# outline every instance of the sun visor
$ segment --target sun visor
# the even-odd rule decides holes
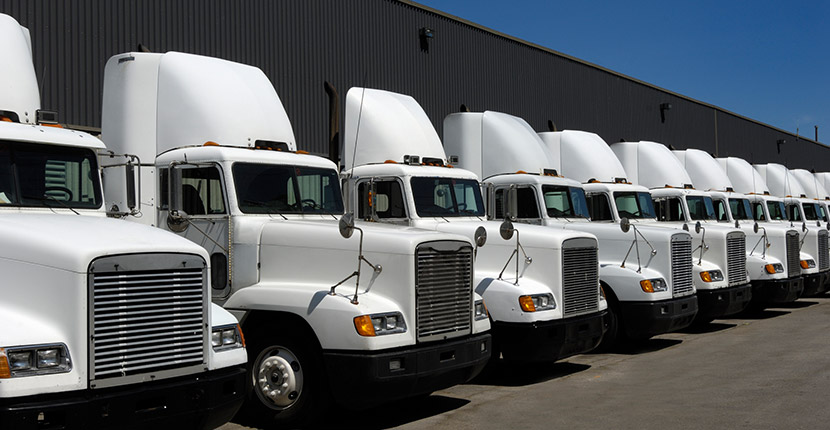
[[[732,184],[729,178],[716,160],[708,153],[704,151],[696,149],[689,149],[685,150],[676,150],[672,152],[684,167],[693,184],[696,189],[707,191],[711,190],[722,191],[732,188]]]
[[[614,182],[616,178],[627,178],[626,171],[606,142],[599,135],[589,132],[573,130],[565,130],[553,132],[542,132],[538,134],[549,155],[560,174],[568,178],[584,183],[592,179],[604,182]]]
[[[0,111],[12,112],[15,120],[21,123],[36,123],[36,113],[40,108],[40,97],[36,74],[33,63],[30,34],[27,28],[23,27],[12,17],[4,14],[0,14],[0,58],[3,58],[3,63],[0,69]]]

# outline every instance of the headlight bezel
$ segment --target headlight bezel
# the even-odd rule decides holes
[[[645,279],[640,281],[640,285],[643,292],[648,293],[656,293],[668,291],[668,285],[664,278],[653,278],[651,279]]]
[[[816,267],[816,264],[814,259],[803,259],[805,260],[800,260],[799,264],[802,269],[811,269]]]
[[[63,343],[50,343],[48,344],[41,344],[0,347],[0,379],[67,373],[74,369],[68,347]]]
[[[765,264],[765,270],[768,274],[772,274],[783,273],[784,271],[784,267],[782,263],[773,263],[769,264]]]
[[[489,318],[489,312],[483,299],[475,300],[474,307],[474,321],[480,321]]]
[[[710,270],[708,271],[704,271],[700,272],[700,276],[701,280],[708,283],[715,282],[719,282],[724,280],[723,272],[720,270]]]
[[[362,315],[353,318],[354,325],[357,332],[360,336],[369,337],[373,337],[394,334],[405,333],[408,329],[404,318],[401,312],[396,311],[390,312]]]
[[[245,347],[245,340],[241,328],[238,323],[216,326],[212,327],[211,336],[211,346],[214,352],[220,352]]]
[[[549,310],[555,310],[557,306],[555,298],[552,293],[543,293],[541,294],[523,295],[518,298],[520,309],[525,312],[537,312]]]

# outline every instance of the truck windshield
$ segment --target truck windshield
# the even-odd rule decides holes
[[[715,215],[714,206],[711,198],[706,196],[686,196],[686,200],[689,211],[690,218],[693,220],[715,220]]]
[[[614,198],[619,216],[631,219],[634,218],[656,218],[653,203],[650,194],[645,192],[614,192]]]
[[[804,203],[802,204],[804,216],[805,220],[812,221],[821,220],[819,206],[817,203]]]
[[[750,203],[748,199],[743,199],[733,198],[729,199],[729,203],[733,218],[737,220],[751,220],[752,209]]]
[[[785,207],[783,202],[777,201],[767,201],[767,207],[769,212],[769,216],[771,220],[787,220],[786,212]]]
[[[576,217],[589,218],[589,214],[584,191],[580,188],[563,186],[543,185],[542,188],[547,213],[549,217]]]
[[[0,206],[95,209],[101,207],[102,201],[96,156],[92,150],[85,148],[17,142],[0,141]]]
[[[237,163],[232,167],[236,193],[240,210],[244,213],[255,214],[310,214],[343,214],[343,205],[337,172],[331,169],[296,166],[275,165],[251,163]]]
[[[479,184],[476,180],[465,179],[430,177],[412,177],[411,186],[418,216],[424,217],[479,216],[484,216],[484,208]]]

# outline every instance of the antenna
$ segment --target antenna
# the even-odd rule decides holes
[[[359,133],[365,94],[367,81],[368,71],[364,73],[364,80],[363,84],[361,88],[361,99],[357,122],[355,138],[351,166],[349,175],[351,176],[353,174],[353,170],[355,163],[356,152],[359,141]]]

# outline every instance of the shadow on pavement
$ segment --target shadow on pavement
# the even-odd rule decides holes
[[[352,429],[383,429],[400,426],[404,424],[424,419],[463,407],[470,402],[469,400],[439,395],[431,395],[406,399],[390,403],[374,408],[358,411],[338,409],[332,411],[319,423],[315,427],[321,428]]]
[[[504,386],[517,387],[535,384],[566,376],[589,369],[592,366],[581,364],[564,362],[550,363],[525,363],[507,362],[501,359],[497,362],[489,364],[487,369],[480,375],[468,383],[474,385]]]
[[[775,306],[775,308],[788,309],[800,309],[819,304],[819,302],[815,301],[808,300],[802,299],[793,302],[780,304]]]
[[[647,340],[631,341],[618,346],[612,353],[632,355],[657,351],[682,343],[682,340],[676,339],[651,338]]]
[[[679,331],[679,332],[683,333],[692,334],[700,334],[711,333],[720,331],[735,327],[738,325],[736,324],[712,322],[714,323],[702,324],[698,325],[694,324],[690,326]]]
[[[792,312],[777,310],[766,309],[764,310],[748,310],[738,314],[726,317],[723,319],[740,319],[757,320],[761,320],[773,318],[778,317],[784,315],[790,314]]]

